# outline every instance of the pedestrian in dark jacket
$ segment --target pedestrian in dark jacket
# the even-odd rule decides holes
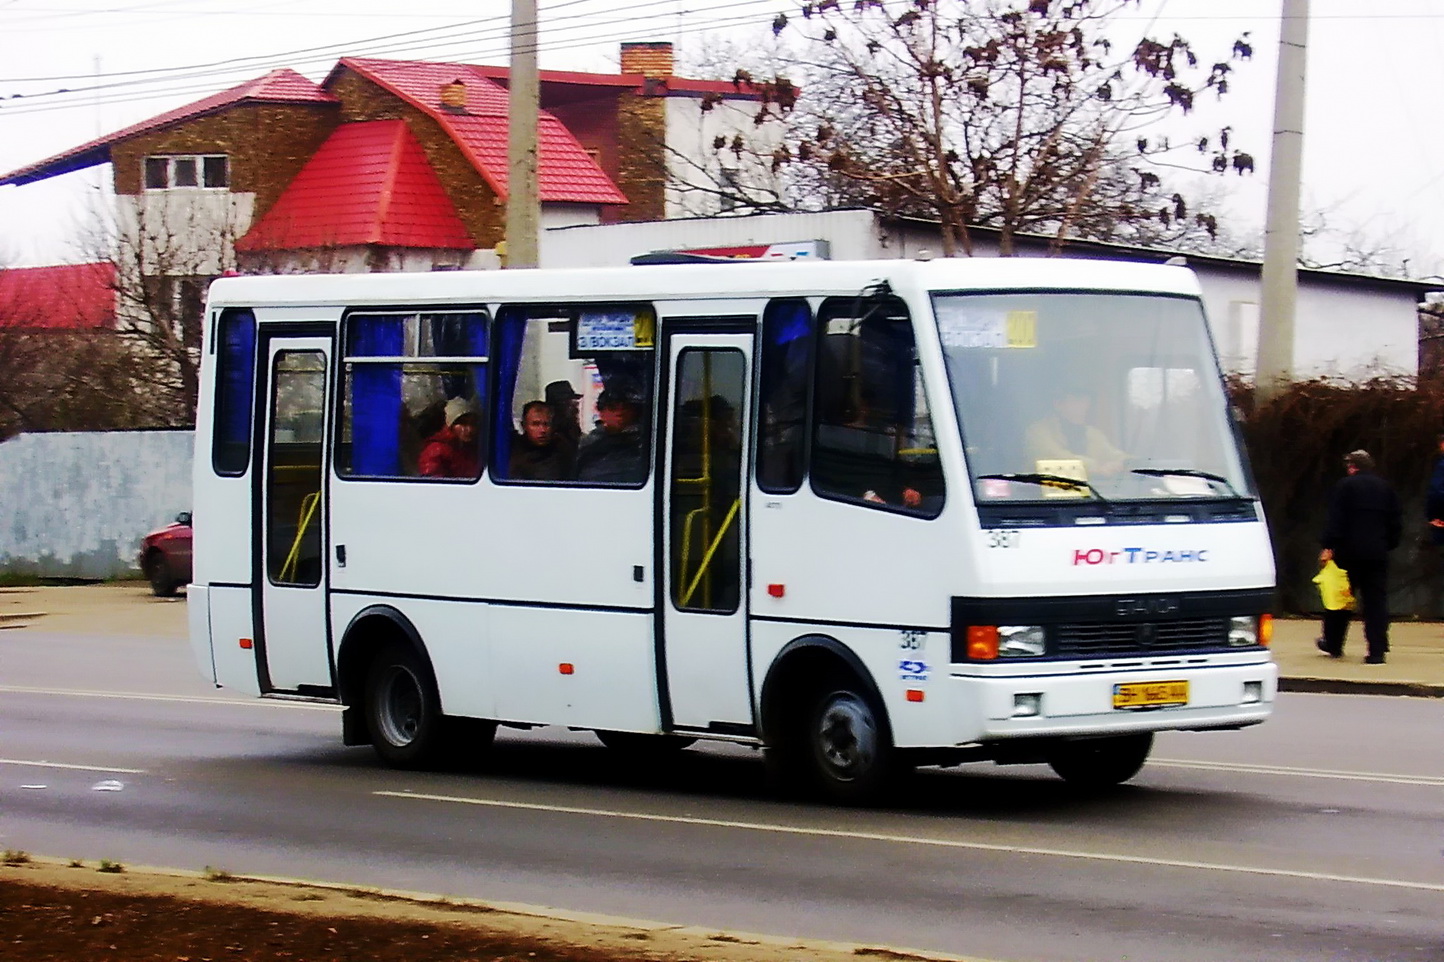
[[[1345,456],[1346,477],[1337,482],[1330,495],[1327,519],[1321,541],[1320,564],[1332,560],[1348,574],[1349,581],[1360,608],[1368,650],[1365,664],[1383,664],[1388,650],[1388,555],[1400,542],[1402,524],[1400,503],[1392,486],[1375,472],[1373,458],[1366,451],[1356,450]],[[1341,618],[1341,627],[1319,641],[1319,648],[1335,658],[1342,654],[1348,620]]]

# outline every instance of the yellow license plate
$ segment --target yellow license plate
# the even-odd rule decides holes
[[[1189,683],[1185,681],[1160,681],[1156,682],[1118,684],[1113,687],[1113,708],[1118,709],[1131,709],[1187,705],[1189,698]]]

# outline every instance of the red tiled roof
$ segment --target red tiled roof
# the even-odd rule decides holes
[[[115,265],[109,261],[84,264],[5,269],[0,271],[0,330],[10,329],[81,330],[113,327],[115,320]]]
[[[243,103],[318,103],[339,104],[338,100],[326,90],[289,68],[280,68],[260,77],[136,124],[1,176],[0,185],[27,183],[109,162],[111,145],[139,134],[154,131]]]
[[[501,200],[507,197],[508,92],[471,65],[349,58],[343,58],[327,79],[328,85],[344,66],[401,97],[436,120],[446,130]],[[538,176],[540,201],[591,204],[625,204],[628,200],[558,118],[543,110],[538,116]],[[441,88],[458,80],[465,85],[466,104],[463,111],[453,111],[441,106]]]
[[[732,81],[722,80],[696,80],[672,76],[648,84],[648,78],[641,74],[603,74],[584,72],[549,70],[539,70],[539,81],[543,86],[564,84],[581,86],[630,88],[643,96],[666,96],[670,95],[693,96],[711,93],[724,95],[732,99],[755,100],[760,99],[758,94],[744,90]],[[470,68],[482,76],[505,83],[509,77],[509,68],[504,66],[477,65]]]
[[[372,244],[417,248],[474,249],[477,243],[466,230],[419,143],[403,120],[385,120],[342,124],[315,153],[267,213],[235,244],[237,251],[288,250]]]

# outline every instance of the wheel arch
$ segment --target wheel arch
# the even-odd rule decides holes
[[[832,636],[813,633],[794,638],[780,650],[769,667],[760,692],[760,719],[764,744],[773,741],[777,734],[788,730],[788,722],[806,708],[806,699],[789,698],[787,694],[805,690],[809,686],[816,687],[829,671],[845,671],[856,679],[878,708],[880,722],[891,739],[891,726],[885,702],[872,674],[858,655],[848,646]]]
[[[367,673],[376,655],[386,644],[402,640],[411,647],[435,678],[435,670],[420,634],[410,620],[396,608],[381,603],[365,607],[354,615],[343,631],[337,657],[336,671],[337,693],[343,707],[343,743],[349,745],[365,744],[370,741],[363,706]]]

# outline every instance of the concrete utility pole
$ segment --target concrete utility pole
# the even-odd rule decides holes
[[[1282,16],[1269,182],[1255,394],[1262,403],[1281,395],[1292,379],[1299,242],[1299,206],[1304,116],[1308,15],[1308,0],[1282,0]]]
[[[535,0],[512,0],[510,65],[509,74],[508,183],[505,267],[510,268],[536,268],[539,264],[539,232],[540,210],[538,179],[538,145],[537,122],[539,105],[538,52],[539,35]]]

